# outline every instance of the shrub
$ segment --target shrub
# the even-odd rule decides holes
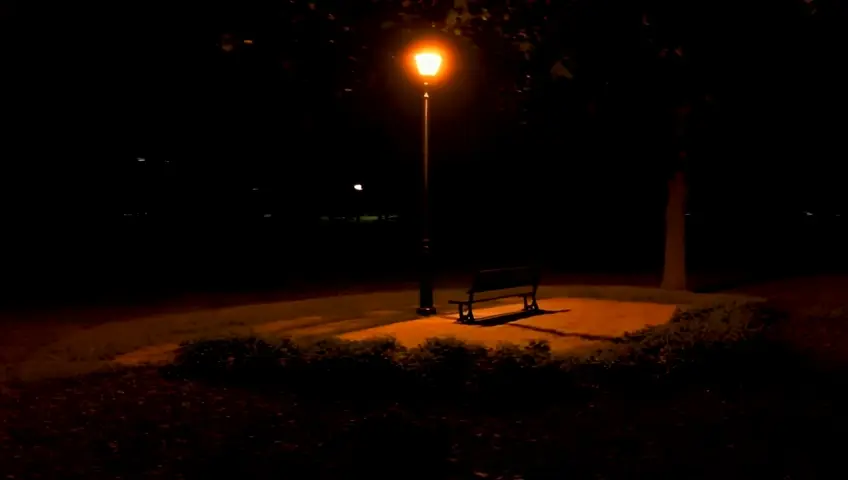
[[[690,379],[694,375],[724,376],[762,367],[761,362],[771,363],[787,357],[787,353],[771,342],[767,342],[763,333],[783,317],[782,313],[766,302],[750,302],[716,306],[690,311],[678,310],[669,323],[643,329],[626,335],[628,341],[616,353],[616,362],[635,366],[652,375],[682,375]]]
[[[178,353],[175,363],[185,375],[210,379],[235,379],[250,382],[276,372],[280,366],[292,359],[299,359],[301,355],[300,347],[287,339],[275,344],[253,337],[188,342],[182,345]]]
[[[360,341],[348,341],[336,339],[330,339],[303,346],[300,357],[291,359],[287,364],[282,365],[281,379],[300,387],[308,386],[317,393],[326,394],[337,392],[369,392],[373,394],[385,391],[402,380],[400,366],[395,359],[399,352],[405,350],[392,338],[379,338]]]
[[[763,340],[762,332],[780,316],[767,304],[758,302],[716,306],[690,311],[678,311],[668,324],[643,329],[629,334],[611,348],[563,357],[554,355],[547,343],[539,342],[524,346],[510,345],[488,348],[452,339],[430,339],[417,348],[406,349],[391,338],[378,338],[364,341],[324,340],[309,344],[298,344],[289,339],[274,343],[255,338],[203,341],[183,344],[174,369],[184,375],[254,385],[277,385],[327,398],[358,397],[431,401],[436,397],[482,401],[488,404],[504,402],[515,403],[580,390],[629,386],[644,386],[644,382],[703,375],[727,378],[728,373],[750,372],[785,356],[777,353],[772,344]]]

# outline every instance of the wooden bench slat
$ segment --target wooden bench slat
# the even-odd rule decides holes
[[[535,269],[527,267],[512,268],[476,271],[471,287],[467,292],[469,297],[467,301],[449,300],[449,303],[459,305],[459,322],[473,322],[473,304],[478,303],[513,297],[522,297],[524,301],[524,310],[539,310],[536,298],[536,293],[539,281],[539,275]],[[488,296],[484,298],[475,298],[475,295],[512,289],[517,289],[523,287],[532,287],[529,291],[513,292],[492,297]],[[532,297],[532,302],[528,305],[528,297]],[[467,314],[463,310],[463,306],[467,306]]]
[[[506,295],[502,295],[493,297],[488,297],[477,299],[470,303],[480,303],[484,302],[497,300],[506,298],[519,297],[526,295],[533,295],[532,291],[528,291],[524,292],[518,292]],[[466,304],[470,302],[467,300],[459,301],[455,300],[451,300],[447,303],[452,304]]]

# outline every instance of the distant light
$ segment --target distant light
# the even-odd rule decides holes
[[[810,211],[806,211],[804,212],[806,216],[813,216],[813,213],[809,212]]]
[[[139,162],[145,162],[146,160],[146,159],[142,157],[138,157],[137,160]]]
[[[272,216],[272,214],[264,214],[263,217],[266,218],[271,218]]]
[[[245,39],[244,42],[244,44],[250,45],[253,44],[253,40],[251,39]]]
[[[362,191],[363,189],[362,185],[360,184],[355,184],[354,187],[354,189],[358,191]]]
[[[258,187],[254,187],[253,186],[252,191],[258,191],[259,189]]]

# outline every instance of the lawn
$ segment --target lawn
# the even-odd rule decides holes
[[[415,317],[412,313],[417,303],[417,291],[400,291],[374,294],[347,295],[285,302],[274,302],[155,315],[135,319],[103,323],[89,328],[73,330],[46,345],[41,346],[0,368],[0,379],[23,379],[27,380],[83,374],[112,368],[115,357],[146,347],[178,344],[190,340],[250,335],[325,337],[408,320]],[[738,295],[696,294],[685,292],[668,292],[651,288],[616,286],[545,286],[540,289],[540,298],[566,297],[603,299],[670,304],[684,308],[728,302],[744,301],[751,298]],[[441,312],[453,312],[454,308],[446,303],[448,299],[463,297],[462,290],[440,290],[436,292],[437,306]]]
[[[840,464],[848,418],[840,409],[846,399],[844,374],[815,367],[765,334],[779,322],[754,304],[697,308],[679,314],[672,323],[629,335],[629,352],[617,352],[618,359],[573,358],[557,359],[540,346],[486,350],[449,342],[437,342],[416,350],[404,350],[385,342],[327,342],[305,346],[268,344],[256,339],[198,342],[188,345],[176,366],[160,370],[150,367],[8,386],[0,402],[0,464],[8,478],[303,478],[316,479],[371,478],[542,479],[555,478],[812,478],[831,475]]]
[[[537,398],[534,409],[491,410],[483,405],[453,405],[445,401],[426,406],[394,405],[367,406],[328,402],[304,401],[284,394],[220,388],[190,381],[163,381],[154,370],[145,369],[40,385],[3,401],[0,461],[6,478],[313,478],[620,478],[813,478],[827,474],[837,461],[844,439],[829,433],[844,432],[847,425],[839,407],[844,397],[830,396],[829,391],[797,390],[801,385],[781,388],[775,383],[753,390],[721,390],[706,384],[653,389],[649,392],[600,391],[592,396]]]
[[[555,287],[543,289],[542,298],[572,297],[652,302],[680,307],[673,321],[625,335],[607,350],[558,357],[541,346],[484,348],[444,340],[410,350],[385,341],[349,342],[303,337],[301,343],[267,343],[254,335],[261,326],[279,321],[283,332],[319,327],[334,334],[408,319],[407,309],[415,305],[415,291],[381,295],[376,311],[373,296],[351,296],[163,315],[76,331],[51,347],[61,373],[100,368],[115,354],[155,343],[189,341],[175,366],[122,369],[49,380],[4,383],[0,390],[0,472],[8,478],[307,478],[311,479],[372,478],[540,479],[557,478],[815,478],[837,469],[848,421],[839,407],[846,401],[846,377],[839,367],[822,368],[785,344],[784,326],[803,324],[806,310],[794,309],[787,320],[774,315],[760,299],[742,295],[699,295],[626,287]],[[832,323],[841,310],[829,310]],[[440,301],[452,295],[440,291]]]

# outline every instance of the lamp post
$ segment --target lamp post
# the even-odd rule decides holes
[[[434,52],[420,52],[414,55],[416,68],[423,81],[424,88],[423,99],[423,178],[420,201],[421,241],[421,251],[419,279],[419,306],[416,313],[425,316],[433,315],[437,312],[434,305],[433,286],[433,272],[430,249],[429,226],[429,187],[428,183],[429,171],[429,94],[428,89],[429,83],[438,73],[442,63],[442,56]]]

